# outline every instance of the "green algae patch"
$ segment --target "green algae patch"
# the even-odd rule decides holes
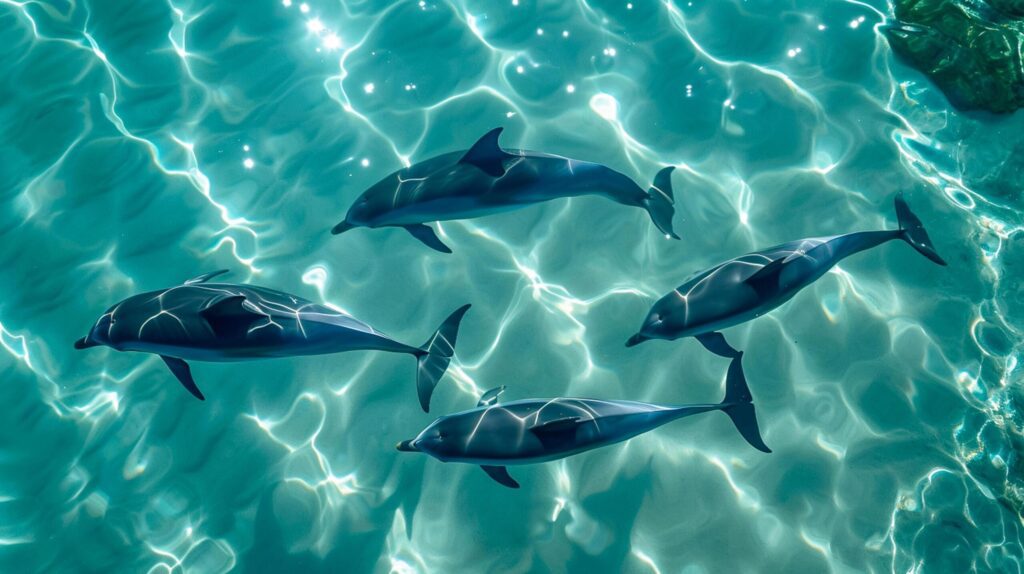
[[[896,22],[884,29],[891,46],[899,57],[930,77],[945,94],[952,104],[962,110],[985,110],[996,113],[1010,113],[1024,105],[1024,73],[1021,56],[1024,33],[1024,0],[998,0],[959,2],[944,0],[896,0],[894,9]]]

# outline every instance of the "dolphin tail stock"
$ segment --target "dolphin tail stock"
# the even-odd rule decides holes
[[[948,265],[938,254],[919,218],[914,214],[900,192],[895,199],[895,208],[901,233],[901,238],[921,254],[930,260],[942,266]]]
[[[448,316],[426,343],[420,347],[417,356],[417,389],[419,401],[424,412],[429,412],[429,404],[434,389],[446,371],[454,354],[454,349],[460,323],[464,315],[471,305],[466,304],[456,310]]]
[[[745,440],[753,447],[768,454],[772,452],[763,441],[758,426],[751,394],[748,387],[741,364],[743,353],[739,351],[731,363],[727,374],[725,399],[720,404],[721,410],[727,414]]]
[[[673,230],[672,221],[674,214],[674,199],[671,181],[671,176],[675,168],[674,166],[668,166],[659,171],[656,175],[652,187],[647,191],[647,196],[643,201],[643,206],[648,212],[655,225],[661,232],[670,237],[676,239],[681,239]]]

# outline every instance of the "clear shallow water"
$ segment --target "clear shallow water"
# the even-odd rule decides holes
[[[426,2],[333,4],[154,2],[26,3],[1,2],[0,163],[0,343],[0,571],[35,571],[610,572],[1018,572],[1022,568],[1019,355],[1024,314],[1019,174],[1022,116],[957,115],[921,75],[897,63],[875,28],[891,11],[885,3],[837,2],[550,2]],[[776,452],[767,456],[747,446],[723,416],[694,417],[623,444],[559,462],[513,469],[524,489],[507,491],[474,469],[393,450],[439,414],[471,407],[482,389],[508,384],[507,398],[567,395],[680,403],[718,401],[727,363],[691,341],[623,347],[651,303],[695,271],[730,256],[795,238],[895,226],[891,196],[903,189],[950,266],[942,269],[896,243],[851,258],[773,314],[725,333],[744,357],[765,440]],[[420,341],[456,306],[471,301],[452,366],[427,416],[416,407],[411,358],[374,353],[192,367],[209,400],[200,404],[183,391],[156,357],[71,347],[103,310],[121,298],[224,267],[232,277],[335,304],[403,341]],[[454,256],[432,253],[402,231],[327,232],[363,189],[406,162],[465,147],[498,124],[506,127],[502,143],[606,163],[646,185],[660,166],[674,163],[679,242],[660,238],[643,212],[588,197],[442,227]]]

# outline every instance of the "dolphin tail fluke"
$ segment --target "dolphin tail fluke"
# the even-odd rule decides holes
[[[445,320],[426,343],[419,348],[421,352],[418,356],[417,381],[417,390],[420,403],[424,412],[429,412],[429,404],[434,389],[446,371],[453,356],[459,325],[464,315],[471,305],[466,304],[455,311]]]
[[[763,452],[770,453],[771,451],[766,445],[761,437],[750,392],[744,375],[741,362],[743,353],[739,352],[733,359],[729,367],[726,384],[726,395],[721,404],[723,412],[727,414],[745,440],[753,447]]]
[[[895,200],[895,207],[903,239],[916,250],[931,261],[943,266],[948,265],[938,254],[919,218],[912,211],[900,193]]]
[[[674,200],[671,179],[675,166],[668,166],[658,172],[651,187],[647,193],[647,197],[644,201],[644,205],[657,228],[664,234],[675,239],[681,239],[673,230],[672,221],[674,214]]]

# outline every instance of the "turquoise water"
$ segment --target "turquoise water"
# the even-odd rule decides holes
[[[928,572],[1021,572],[1024,555],[1020,365],[1024,303],[1020,163],[1024,116],[959,115],[922,75],[896,62],[877,28],[892,11],[885,2],[695,0],[691,2],[315,2],[1,1],[0,81],[0,374],[0,571],[7,572]],[[438,415],[470,408],[484,389],[507,384],[506,398],[580,396],[671,403],[717,402],[727,364],[692,340],[623,347],[653,302],[695,272],[726,258],[796,238],[896,226],[891,197],[902,189],[950,266],[940,269],[904,245],[889,244],[848,259],[781,309],[725,333],[741,349],[770,456],[750,448],[720,414],[688,418],[626,443],[556,462],[513,469],[522,490],[505,490],[478,469],[394,451]],[[207,402],[194,401],[155,356],[71,347],[105,308],[135,292],[163,288],[218,267],[231,269],[229,280],[269,286],[342,308],[402,341],[419,342],[455,307],[471,301],[452,366],[426,415],[416,405],[412,358],[371,352],[244,363],[193,363]],[[440,227],[454,255],[433,253],[399,229],[328,234],[360,192],[403,164],[465,147],[496,125],[505,127],[502,143],[604,163],[647,185],[659,167],[676,164],[676,242],[658,235],[644,212],[595,198],[580,198]]]

